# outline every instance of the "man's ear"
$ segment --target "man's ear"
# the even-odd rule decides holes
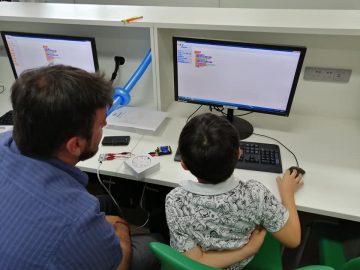
[[[75,137],[71,137],[65,144],[65,147],[68,153],[74,156],[79,157],[81,154],[83,150],[86,143],[86,140],[80,137],[74,136]]]
[[[181,165],[184,170],[188,170],[188,169],[186,165],[183,161],[184,160],[179,161],[181,162]]]

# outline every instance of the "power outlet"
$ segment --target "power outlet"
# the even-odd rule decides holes
[[[305,69],[304,76],[304,80],[318,81],[333,82],[347,83],[349,81],[352,70],[348,69],[335,69],[331,68],[311,67],[306,67]]]

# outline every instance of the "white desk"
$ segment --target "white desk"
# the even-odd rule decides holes
[[[10,100],[10,90],[11,89],[7,88],[2,92],[0,94],[0,116],[1,116],[8,111],[12,109],[12,108]],[[0,133],[6,132],[7,131],[12,130],[12,126],[4,126],[0,125]]]
[[[360,137],[360,123],[355,121],[340,119],[330,119],[322,117],[313,117],[297,115],[293,115],[288,118],[267,115],[256,114],[245,117],[254,125],[256,133],[267,135],[278,139],[295,153],[301,166],[307,171],[304,179],[305,185],[296,195],[296,202],[298,210],[356,221],[360,221],[360,146],[357,142]],[[135,154],[143,154],[152,151],[159,145],[170,145],[175,152],[180,131],[186,121],[185,112],[181,112],[180,103],[170,107],[170,118],[156,135],[140,135],[136,133],[122,132],[105,129],[105,134],[131,134],[131,144],[127,147],[100,147],[99,153],[126,151],[131,151]],[[175,187],[183,180],[195,178],[181,168],[180,163],[173,161],[174,154],[170,155],[157,157],[160,161],[160,170],[149,175],[141,181],[171,187]],[[255,179],[261,182],[279,197],[275,179],[277,174],[236,169],[234,174],[244,181]],[[99,170],[101,174],[121,177],[131,179],[136,179],[124,166],[121,160],[105,161]],[[284,147],[280,146],[283,170],[295,164],[294,158]],[[89,160],[79,163],[78,167],[85,171],[96,172],[98,155]],[[246,140],[269,143],[277,143],[269,139],[253,135]]]

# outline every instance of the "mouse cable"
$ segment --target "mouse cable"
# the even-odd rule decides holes
[[[204,105],[200,105],[187,119],[186,122],[187,123],[192,116]]]
[[[223,107],[213,106],[212,105],[208,107],[210,111],[214,110],[220,113],[224,116],[228,115],[225,112],[224,114],[224,109]],[[186,124],[192,116],[204,105],[200,105],[192,114],[190,114],[186,121]],[[236,115],[233,116],[235,117],[239,117],[247,115],[254,113],[255,112],[247,112],[247,113]]]
[[[291,150],[278,140],[274,138],[269,136],[256,133],[253,133],[253,135],[255,135],[268,138],[273,140],[277,142],[281,145],[292,154],[295,160],[297,167],[299,167],[299,164],[296,156]]]
[[[124,215],[119,205],[115,199],[112,195],[109,189],[107,189],[107,188],[104,184],[100,177],[100,173],[99,173],[101,165],[102,165],[102,161],[99,161],[99,164],[97,168],[97,178],[102,187],[103,187],[110,197],[118,209],[122,216],[123,218],[124,216]]]
[[[213,109],[218,112],[220,112],[223,116],[227,116],[228,115],[224,112],[225,108],[224,107],[220,107],[211,105],[210,107],[209,105],[209,110],[212,111]],[[232,115],[235,117],[239,117],[247,115],[254,113],[255,112],[250,111],[252,112],[242,113],[244,114]]]

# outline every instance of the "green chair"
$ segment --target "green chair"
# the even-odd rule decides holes
[[[333,236],[337,234],[330,235],[324,234],[319,233],[319,255],[321,264],[333,267],[336,270],[360,270],[360,257],[354,258],[348,261],[345,256],[344,249],[342,241]]]
[[[161,270],[218,270],[220,269],[207,266],[197,262],[187,257],[181,253],[172,248],[168,245],[158,242],[151,242],[149,245],[150,249],[161,262]],[[279,243],[269,234],[267,234],[263,246],[257,254],[251,263],[244,268],[247,270],[249,269],[264,270],[272,269],[281,270],[282,268],[280,252],[281,254],[281,247]],[[334,270],[333,268],[326,266],[306,266],[295,270]],[[268,255],[264,254],[267,250],[274,256],[278,256],[275,259]],[[272,244],[276,245],[274,246],[275,252],[270,250]],[[273,263],[276,265],[269,265]],[[277,255],[274,253],[278,253]]]
[[[160,261],[161,263],[161,270],[216,270],[217,268],[210,267],[197,262],[189,258],[167,245],[159,242],[151,242],[149,245],[151,250]]]
[[[175,250],[169,246],[161,243],[155,242],[150,242],[150,248],[155,255],[161,262],[162,270],[191,270],[189,269],[203,270],[218,269],[211,267],[196,262]],[[280,243],[274,238],[271,234],[267,233],[263,245],[252,261],[243,269],[246,270],[282,270],[281,247]]]
[[[251,262],[243,270],[283,270],[282,261],[282,247],[280,243],[269,233],[267,233],[262,246]]]
[[[312,265],[310,266],[306,266],[299,268],[295,269],[298,270],[334,270],[334,268],[328,266],[316,265]]]
[[[329,266],[336,270],[360,270],[360,257],[352,258],[354,259],[348,260],[345,256],[345,254],[341,236],[339,236],[339,224],[333,222],[323,221],[314,221],[309,226],[311,235],[318,240],[319,244],[319,260],[321,265]]]

